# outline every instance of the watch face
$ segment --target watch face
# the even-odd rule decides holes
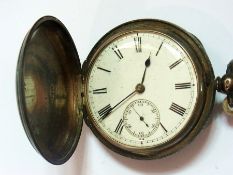
[[[110,142],[122,148],[139,149],[157,147],[169,141],[182,132],[183,128],[187,126],[192,117],[197,100],[198,94],[198,78],[195,66],[190,56],[179,43],[167,35],[157,32],[131,32],[120,36],[109,42],[101,49],[92,62],[87,78],[86,93],[87,91],[87,104],[89,113],[94,126],[101,135]]]

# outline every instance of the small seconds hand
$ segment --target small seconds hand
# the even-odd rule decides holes
[[[144,121],[144,117],[139,114],[135,109],[133,106],[133,109],[140,118],[140,121],[144,122],[144,124],[148,127],[150,126]]]

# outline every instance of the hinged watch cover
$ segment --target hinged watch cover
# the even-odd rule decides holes
[[[18,60],[16,80],[18,105],[22,122],[27,135],[34,148],[48,161],[53,164],[62,164],[68,160],[75,150],[81,133],[83,118],[82,114],[81,83],[81,65],[75,45],[69,33],[63,24],[57,19],[49,15],[38,20],[27,34],[22,45]]]

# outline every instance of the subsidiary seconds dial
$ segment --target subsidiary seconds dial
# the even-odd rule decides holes
[[[159,117],[159,112],[156,106],[151,102],[145,99],[140,99],[132,102],[128,105],[123,114],[125,125],[126,130],[132,135],[142,140],[154,134],[158,128],[160,124]]]

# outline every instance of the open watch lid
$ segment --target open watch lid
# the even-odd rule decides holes
[[[83,118],[82,114],[81,81],[81,65],[75,45],[69,33],[63,24],[57,19],[49,15],[38,20],[27,34],[22,45],[18,61],[16,80],[18,105],[22,122],[27,135],[34,148],[48,161],[53,164],[62,164],[68,160],[75,150],[81,133]]]

